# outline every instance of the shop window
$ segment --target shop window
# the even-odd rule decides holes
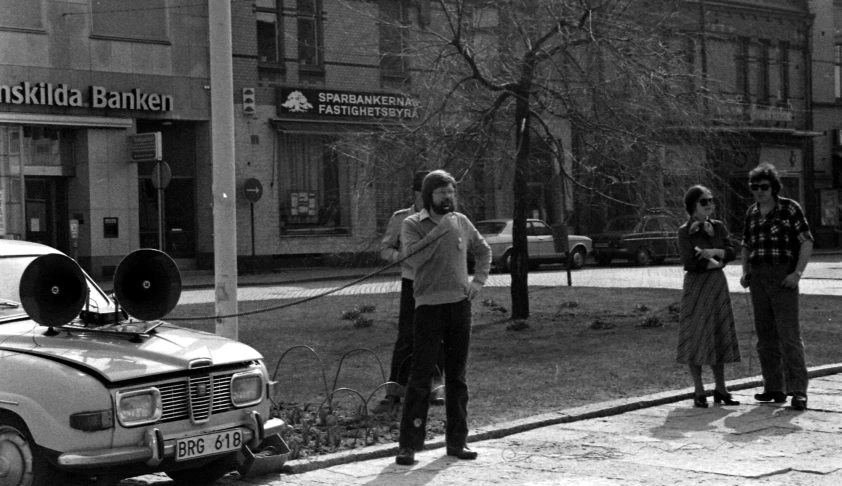
[[[167,0],[145,0],[141,3],[134,0],[96,0],[91,2],[92,27],[91,28],[93,36],[110,38],[155,41],[164,42],[168,41]]]
[[[42,8],[42,0],[0,0],[0,29],[5,28],[12,30],[30,30],[43,31]]]
[[[299,63],[301,70],[309,74],[323,74],[324,64],[322,29],[322,9],[321,0],[298,0],[297,24],[298,34],[298,47]]]
[[[328,136],[308,135],[286,135],[282,138],[278,184],[280,189],[281,234],[290,236],[301,235],[349,234],[348,222],[350,218],[347,176],[341,164],[342,157],[333,146],[334,139]]]
[[[257,0],[255,4],[256,14],[256,26],[259,69],[259,79],[264,80],[281,80],[284,72],[283,18],[282,14],[283,0]]]
[[[391,81],[405,81],[408,77],[408,65],[406,57],[408,16],[406,2],[399,0],[380,0],[379,5],[381,19],[379,32],[380,40],[380,64],[381,78],[387,83]]]

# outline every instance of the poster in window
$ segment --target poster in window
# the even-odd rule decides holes
[[[298,214],[307,216],[309,211],[308,192],[299,192],[298,195]]]
[[[821,226],[835,226],[839,225],[839,190],[822,190],[820,193],[821,221]]]
[[[290,214],[294,216],[298,214],[298,193],[294,192],[293,192],[291,193],[290,194]]]

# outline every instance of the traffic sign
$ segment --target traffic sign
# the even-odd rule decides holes
[[[261,199],[263,190],[262,185],[258,179],[254,178],[249,178],[244,182],[243,189],[244,196],[247,201],[251,203],[255,203]]]
[[[154,167],[152,173],[152,184],[155,189],[166,189],[171,180],[171,170],[169,165],[165,162],[158,162]]]

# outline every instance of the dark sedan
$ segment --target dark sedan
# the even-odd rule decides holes
[[[676,218],[668,215],[647,215],[643,216],[627,215],[610,220],[601,233],[590,236],[593,241],[593,255],[596,262],[601,265],[608,265],[615,259],[624,259],[638,265],[647,265],[651,263],[663,263],[667,257],[678,257],[677,230],[682,223]]]

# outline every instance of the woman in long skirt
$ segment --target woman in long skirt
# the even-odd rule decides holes
[[[685,271],[681,304],[677,353],[677,362],[688,365],[695,387],[694,407],[704,408],[708,406],[702,376],[702,366],[711,365],[715,381],[714,402],[729,405],[739,405],[727,390],[724,375],[724,363],[740,362],[741,357],[727,282],[722,267],[737,256],[729,234],[722,221],[710,219],[716,204],[710,189],[698,185],[690,188],[684,196],[685,207],[691,218],[678,229],[679,251]]]

